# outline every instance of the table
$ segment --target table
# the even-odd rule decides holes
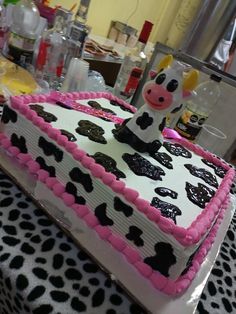
[[[7,175],[0,171],[0,314],[26,313],[41,314],[72,314],[76,313],[99,314],[135,314],[144,313],[141,308],[130,299],[121,288],[117,285],[80,249],[52,222],[45,215],[43,211],[35,206],[32,202],[11,180]],[[236,215],[235,215],[222,245],[221,250],[203,293],[196,312],[202,314],[210,313],[219,314],[236,312],[236,277],[235,273],[236,265],[236,245],[235,241],[236,231]]]

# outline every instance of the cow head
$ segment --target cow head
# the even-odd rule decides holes
[[[159,110],[164,116],[168,112],[172,111],[175,107],[179,106],[183,98],[191,95],[191,91],[194,89],[197,84],[198,76],[198,71],[194,70],[190,71],[184,79],[183,76],[183,72],[182,68],[178,67],[172,68],[170,66],[173,61],[173,58],[170,54],[162,59],[158,67],[159,72],[152,81],[147,82],[144,86],[142,91],[143,97],[147,105],[151,107],[154,110]]]

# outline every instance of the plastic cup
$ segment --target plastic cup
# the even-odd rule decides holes
[[[201,132],[197,141],[197,144],[206,149],[212,153],[217,155],[220,156],[222,155],[222,145],[227,138],[227,137],[222,131],[217,128],[213,126],[208,124],[203,124]]]

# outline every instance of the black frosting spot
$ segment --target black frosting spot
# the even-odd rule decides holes
[[[180,209],[176,206],[172,204],[161,200],[156,197],[155,196],[152,200],[151,205],[158,209],[160,209],[162,216],[172,219],[176,225],[176,216],[181,215],[182,215],[182,213]]]
[[[166,117],[164,117],[160,125],[159,126],[159,130],[161,133],[164,129],[166,125]]]
[[[17,121],[17,113],[10,108],[8,107],[10,106],[5,105],[4,107],[2,116],[1,121],[5,124],[9,123],[10,120],[12,123],[16,123]]]
[[[205,169],[203,168],[197,168],[197,167],[190,164],[185,164],[184,166],[189,170],[190,174],[203,180],[210,185],[216,188],[218,188],[218,183],[215,176]]]
[[[95,210],[95,215],[98,219],[99,221],[102,226],[112,226],[113,224],[113,220],[109,218],[106,214],[106,209],[107,205],[106,203],[102,203],[102,204],[96,207]]]
[[[65,188],[66,192],[67,192],[71,194],[75,197],[75,202],[79,204],[85,205],[86,201],[82,196],[78,196],[77,193],[77,189],[75,185],[73,183],[69,182],[66,185],[66,190]]]
[[[178,193],[168,188],[163,187],[159,187],[155,189],[155,192],[161,196],[166,197],[168,196],[174,199],[177,199]]]
[[[70,142],[76,142],[77,140],[75,136],[73,134],[66,130],[62,129],[60,129],[61,134],[67,137]]]
[[[56,172],[55,167],[51,166],[48,166],[45,161],[44,158],[39,156],[39,157],[36,158],[36,162],[38,162],[38,165],[39,163],[41,169],[43,169],[49,173],[50,177],[56,177]]]
[[[203,184],[199,183],[198,182],[198,186],[195,186],[187,182],[186,181],[186,185],[185,190],[186,190],[188,199],[195,204],[202,208],[205,208],[206,205],[211,199],[214,195],[215,194],[214,190],[211,189]]]
[[[95,159],[96,163],[97,163],[101,165],[105,168],[107,172],[110,172],[114,174],[117,178],[117,179],[122,178],[126,178],[126,175],[121,171],[117,168],[117,164],[115,160],[111,157],[103,153],[99,152],[98,152],[93,155],[90,156]]]
[[[178,112],[182,109],[183,105],[182,103],[179,107],[174,108],[171,112],[173,114]]]
[[[63,151],[58,148],[57,146],[50,142],[45,139],[46,138],[40,137],[39,140],[38,144],[39,146],[43,151],[46,156],[54,156],[54,157],[57,162],[61,162],[63,158]]]
[[[110,103],[111,105],[120,107],[121,110],[132,113],[134,112],[130,109],[122,105],[118,102],[115,100],[110,100]]]
[[[21,152],[22,153],[26,154],[28,151],[26,144],[26,139],[22,136],[18,137],[18,135],[14,133],[11,136],[11,142],[13,145],[14,146],[18,147]]]
[[[140,115],[136,120],[136,124],[143,130],[147,129],[147,128],[153,124],[153,118],[149,116],[150,115],[146,112],[144,112],[141,117]]]
[[[142,238],[141,237],[142,233],[143,234],[142,230],[135,226],[130,226],[129,228],[129,232],[130,233],[126,234],[126,238],[131,241],[133,241],[135,245],[139,247],[144,245],[144,242]]]
[[[160,242],[155,245],[155,249],[156,255],[154,256],[145,258],[144,261],[147,264],[153,269],[160,272],[163,276],[169,277],[169,271],[170,267],[176,263],[176,258],[173,252],[173,249],[170,243]]]
[[[75,182],[80,183],[84,188],[86,192],[92,192],[93,190],[93,185],[92,180],[89,174],[86,174],[82,172],[79,168],[73,168],[70,172],[69,174],[71,179]]]
[[[116,113],[110,109],[103,107],[96,101],[90,100],[92,101],[88,101],[88,105],[95,109],[100,110],[102,110],[104,112],[109,113],[113,115],[116,115]]]
[[[133,212],[133,208],[130,206],[124,203],[119,197],[115,197],[114,200],[114,208],[115,210],[120,212],[120,211],[127,217],[128,217],[132,216]]]
[[[169,169],[173,169],[172,160],[171,155],[170,157],[167,153],[163,152],[160,152],[156,151],[154,152],[150,152],[150,156],[156,160],[157,161],[164,166]]]
[[[101,127],[90,121],[86,120],[80,120],[78,124],[79,126],[76,130],[77,133],[84,136],[88,137],[91,141],[97,142],[102,144],[106,144],[107,142],[103,135],[105,133],[102,127]]]
[[[57,121],[57,117],[51,113],[48,112],[44,110],[44,107],[40,105],[36,104],[34,105],[30,105],[29,107],[36,112],[37,112],[38,116],[39,116],[44,119],[45,122],[49,122],[48,123]]]
[[[216,175],[217,175],[221,178],[225,178],[224,177],[227,172],[227,170],[220,166],[218,166],[205,159],[201,159],[204,164],[205,164],[211,168],[213,168]]]
[[[185,148],[181,145],[176,143],[164,142],[163,145],[169,153],[173,154],[171,155],[180,156],[186,158],[191,158],[192,156],[191,152],[190,152]]]
[[[165,172],[159,167],[152,164],[146,159],[137,153],[133,154],[133,155],[126,153],[122,155],[122,157],[124,161],[128,164],[129,167],[136,175],[141,176],[145,176],[153,180],[162,180],[161,176],[165,176]]]

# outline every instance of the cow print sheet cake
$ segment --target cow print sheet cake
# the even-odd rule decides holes
[[[126,262],[131,263],[146,280],[150,280],[155,288],[174,295],[182,292],[187,288],[197,271],[195,265],[199,264],[206,253],[205,238],[215,235],[222,213],[227,206],[229,191],[235,172],[226,164],[190,143],[184,142],[165,141],[158,151],[153,150],[148,153],[139,153],[129,145],[116,141],[113,130],[117,128],[117,119],[129,119],[135,111],[131,106],[111,95],[91,93],[63,95],[81,106],[78,108],[68,108],[56,105],[50,95],[42,95],[15,97],[4,108],[1,124],[0,145],[23,164],[53,191],[56,197],[61,198],[70,210],[79,211],[78,219],[84,219],[91,228],[101,237],[101,241],[108,241],[118,251],[126,257]],[[148,128],[152,122],[150,118],[145,123],[138,119],[137,126],[141,128]],[[202,248],[205,253],[199,254],[195,253],[192,264],[188,263],[190,256]],[[102,109],[107,119],[100,118]],[[194,258],[198,262],[194,264]]]

